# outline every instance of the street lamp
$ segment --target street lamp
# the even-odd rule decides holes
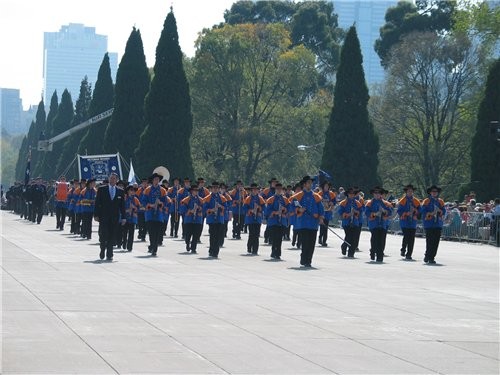
[[[324,144],[324,142],[322,142],[317,144],[311,145],[306,145],[302,144],[297,146],[297,149],[300,151],[304,151],[311,148],[315,148]]]

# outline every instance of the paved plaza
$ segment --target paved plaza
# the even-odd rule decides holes
[[[41,225],[32,224],[6,211],[1,212],[2,225],[2,373],[75,374],[347,374],[499,374],[499,248],[485,245],[442,241],[436,258],[438,265],[425,265],[422,261],[425,241],[417,238],[413,262],[403,261],[399,255],[401,236],[389,235],[387,239],[386,258],[382,265],[369,261],[369,233],[363,231],[357,259],[345,259],[340,252],[340,240],[330,234],[328,248],[316,248],[312,269],[299,269],[300,251],[291,248],[290,242],[284,242],[283,262],[269,261],[270,247],[261,244],[258,256],[246,256],[246,234],[241,241],[227,239],[218,260],[207,258],[208,237],[204,234],[197,255],[185,254],[182,240],[166,238],[155,259],[148,257],[146,242],[136,242],[131,253],[116,251],[113,263],[98,261],[97,225],[91,241],[55,229],[55,217],[45,217]]]

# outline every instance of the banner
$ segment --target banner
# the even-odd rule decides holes
[[[77,155],[80,179],[84,178],[86,179],[95,178],[99,182],[101,182],[109,177],[110,173],[117,173],[120,179],[122,179],[122,173],[119,154],[109,154],[107,155]]]

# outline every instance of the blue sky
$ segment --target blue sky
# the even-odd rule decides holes
[[[181,49],[189,56],[194,55],[194,43],[198,34],[202,29],[223,21],[224,10],[229,8],[234,0],[176,0],[172,1],[158,0],[87,0],[83,1],[67,0],[0,0],[0,27],[2,58],[0,62],[0,88],[20,88],[25,110],[31,104],[38,104],[43,86],[42,78],[43,60],[43,32],[48,31],[58,31],[62,25],[70,23],[80,23],[96,28],[96,33],[108,35],[108,48],[110,52],[117,52],[120,61],[128,37],[134,25],[141,30],[148,66],[153,66],[155,50],[167,13],[172,4],[177,22]]]

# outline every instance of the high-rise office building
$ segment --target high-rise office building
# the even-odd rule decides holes
[[[94,86],[97,78],[98,71],[107,50],[107,36],[96,34],[94,27],[87,27],[82,24],[71,23],[61,27],[59,32],[44,32],[44,41],[43,71],[44,87],[44,102],[48,107],[53,91],[57,90],[59,101],[63,92],[67,88],[74,102],[78,99],[82,79],[87,76],[90,83]],[[108,53],[113,82],[115,81],[117,68],[117,53]]]
[[[375,41],[380,37],[380,29],[385,23],[385,13],[389,7],[397,5],[398,0],[333,0],[334,11],[338,16],[338,20],[339,26],[346,29],[355,24],[361,47],[361,51],[363,56],[363,65],[366,81],[369,86],[373,84],[380,83],[384,80],[384,71],[380,63],[380,59],[374,48]]]
[[[0,88],[0,128],[10,134],[17,134],[25,132],[25,128],[21,121],[22,105],[22,101],[20,97],[20,89]]]

